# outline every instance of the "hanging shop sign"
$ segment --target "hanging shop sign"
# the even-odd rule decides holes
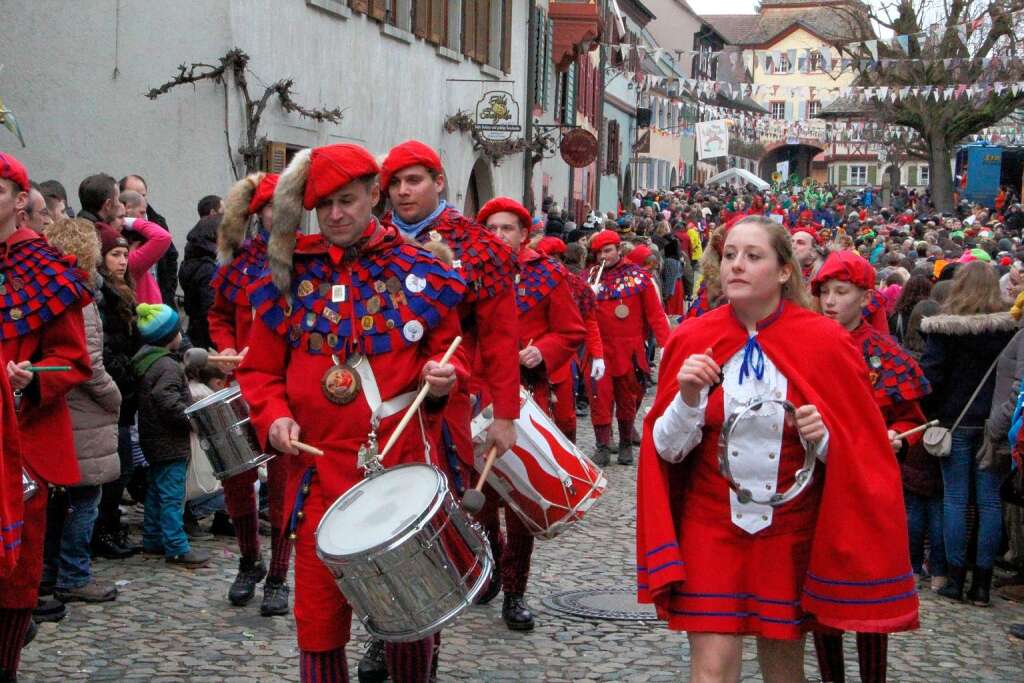
[[[582,168],[590,165],[597,159],[598,151],[598,142],[596,137],[587,130],[576,128],[564,134],[560,144],[560,150],[562,158],[572,168]]]
[[[506,91],[490,91],[484,93],[476,106],[475,126],[485,139],[496,141],[508,140],[515,133],[521,131],[520,118],[520,109],[512,94]]]

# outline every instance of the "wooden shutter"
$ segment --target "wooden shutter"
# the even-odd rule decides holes
[[[430,0],[413,0],[412,9],[413,15],[412,20],[413,33],[418,37],[426,39],[429,35],[430,13]]]
[[[544,16],[541,8],[532,8],[534,15],[533,27],[534,32],[532,36],[533,43],[532,48],[532,53],[534,56],[534,68],[532,73],[534,89],[533,95],[533,99],[537,107],[543,109],[542,95],[543,89],[542,75],[543,73],[543,56],[544,36],[546,35],[544,27]],[[528,112],[528,115],[533,116],[533,112]]]
[[[474,58],[475,54],[476,40],[476,31],[477,23],[476,19],[477,5],[476,0],[463,0],[463,29],[462,52],[466,57]]]
[[[490,20],[491,0],[477,0],[476,23],[477,21],[475,59],[481,63],[488,63],[490,52]]]
[[[349,7],[355,12],[366,13],[369,8],[369,0],[350,0]]]
[[[501,45],[501,70],[505,73],[511,73],[511,52],[512,30],[512,0],[502,0]]]
[[[287,147],[285,143],[267,141],[264,145],[261,170],[273,173],[282,173],[287,164]]]
[[[447,45],[448,15],[448,0],[430,0],[430,17],[429,40],[438,45]]]
[[[868,167],[868,184],[873,186],[877,184],[878,168],[875,164]]]
[[[918,166],[914,165],[910,165],[908,168],[908,181],[906,184],[909,186],[914,186],[918,185]]]
[[[839,184],[842,186],[849,185],[849,166],[845,165],[840,165],[839,169]]]
[[[388,0],[370,0],[369,16],[372,18],[379,21],[383,21],[387,15],[388,7],[389,3]]]

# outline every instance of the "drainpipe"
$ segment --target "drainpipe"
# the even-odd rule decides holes
[[[597,129],[598,153],[595,163],[595,185],[593,205],[593,211],[600,213],[601,186],[602,182],[604,161],[602,151],[605,145],[604,108],[606,52],[599,42],[598,89],[598,100],[595,115],[595,125]]]
[[[529,15],[528,20],[527,64],[526,85],[524,139],[528,141],[532,140],[534,133],[533,119],[536,63],[539,56],[535,54],[534,47],[536,43],[536,32],[539,28],[536,19],[536,2],[532,1],[528,6]],[[533,151],[527,151],[524,155],[524,173],[523,204],[532,215],[536,205],[532,188],[534,164],[532,159]]]

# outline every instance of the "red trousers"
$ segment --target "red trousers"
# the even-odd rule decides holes
[[[630,371],[620,376],[612,377],[606,374],[602,379],[596,382],[596,395],[592,393],[591,408],[591,422],[596,427],[604,427],[612,425],[613,407],[618,424],[633,424],[636,416],[637,408],[642,397],[642,390],[634,372]]]
[[[10,575],[0,580],[0,609],[34,609],[37,605],[39,584],[42,578],[44,543],[48,497],[47,485],[35,476],[40,488],[24,505],[24,526],[22,532],[19,560]]]
[[[253,468],[223,481],[225,504],[229,516],[234,519],[258,512],[256,496],[254,485],[258,477],[258,468]],[[286,526],[285,493],[288,478],[286,461],[281,455],[267,461],[270,517],[272,527],[279,528]]]
[[[552,415],[559,430],[575,443],[577,420],[575,406],[575,396],[573,380],[571,376],[562,382],[553,385],[552,390],[555,400],[552,411]]]

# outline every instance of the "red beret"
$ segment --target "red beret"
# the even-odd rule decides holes
[[[352,144],[337,144],[313,149],[310,158],[310,166],[305,187],[303,206],[308,210],[313,210],[319,201],[358,178],[379,173],[379,168],[373,156],[361,146]]]
[[[626,256],[626,260],[640,266],[644,266],[648,258],[652,256],[653,253],[649,247],[641,244],[633,248]]]
[[[608,229],[598,232],[590,241],[590,250],[597,251],[608,245],[617,245],[621,243],[621,239],[618,233]]]
[[[25,192],[30,191],[30,186],[28,174],[24,166],[15,158],[9,154],[0,151],[0,178],[8,179],[12,181]]]
[[[875,271],[868,261],[854,252],[848,251],[838,251],[830,254],[812,281],[811,285],[813,295],[818,296],[822,285],[827,281],[834,279],[848,282],[864,290],[872,290],[875,285]]]
[[[260,211],[265,205],[271,201],[279,179],[279,174],[267,173],[262,178],[248,206],[248,213],[251,215]]]
[[[428,145],[416,140],[408,140],[391,149],[381,167],[381,185],[385,192],[390,185],[391,177],[397,172],[411,166],[421,165],[438,173],[444,173],[440,158],[436,151]]]
[[[536,251],[547,256],[554,256],[566,253],[566,244],[559,238],[552,236],[545,236],[536,244]]]
[[[488,218],[496,213],[503,212],[509,212],[516,215],[520,223],[520,228],[529,230],[532,224],[532,218],[530,214],[523,205],[510,197],[500,196],[492,199],[485,203],[478,213],[476,219],[477,223],[485,225]]]
[[[790,227],[789,231],[791,236],[795,236],[797,233],[802,232],[807,233],[817,243],[820,239],[817,229],[812,225],[798,225],[800,224]]]

